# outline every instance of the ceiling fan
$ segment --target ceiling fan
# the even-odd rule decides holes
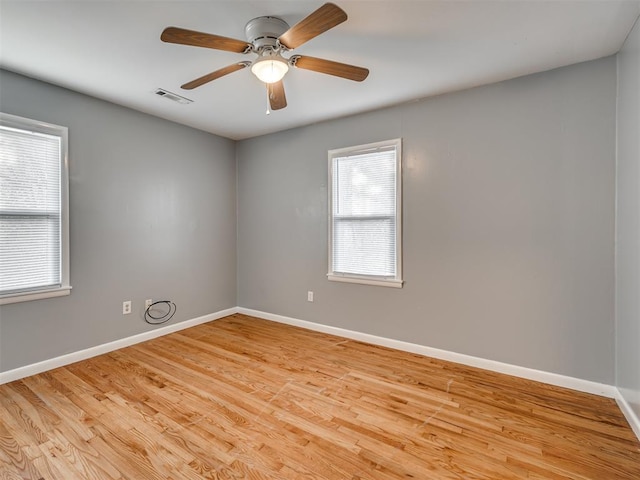
[[[161,40],[170,43],[202,47],[245,54],[253,53],[258,56],[252,61],[239,61],[182,85],[181,88],[190,90],[229,74],[248,67],[267,87],[268,100],[272,110],[283,109],[287,104],[282,79],[290,67],[294,67],[331,75],[359,82],[364,80],[369,74],[368,69],[324,59],[300,55],[293,55],[287,58],[283,55],[321,34],[347,20],[347,15],[342,9],[331,3],[326,3],[292,27],[279,17],[265,16],[252,19],[245,26],[246,41],[174,27],[168,27],[162,32]]]

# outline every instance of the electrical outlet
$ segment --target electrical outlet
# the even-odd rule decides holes
[[[307,294],[307,301],[309,302],[313,302],[314,300],[314,292],[312,291],[308,291]]]
[[[153,300],[152,299],[148,299],[146,300],[145,301],[145,312],[153,302]]]
[[[126,315],[131,313],[132,306],[132,302],[130,301],[124,301],[122,305],[122,311],[123,315]]]

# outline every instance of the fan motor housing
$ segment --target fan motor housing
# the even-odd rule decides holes
[[[247,39],[254,47],[256,51],[260,51],[266,47],[270,47],[275,50],[278,46],[277,39],[285,32],[289,29],[289,25],[283,20],[277,17],[267,16],[253,18],[245,25],[245,34]]]

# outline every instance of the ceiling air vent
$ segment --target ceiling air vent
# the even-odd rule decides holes
[[[154,93],[157,95],[181,104],[189,104],[193,102],[193,100],[189,99],[168,91],[161,88],[158,88]]]

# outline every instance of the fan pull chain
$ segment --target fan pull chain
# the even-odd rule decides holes
[[[270,115],[270,103],[269,92],[269,88],[267,84],[266,87],[266,92],[267,104],[266,115]]]

